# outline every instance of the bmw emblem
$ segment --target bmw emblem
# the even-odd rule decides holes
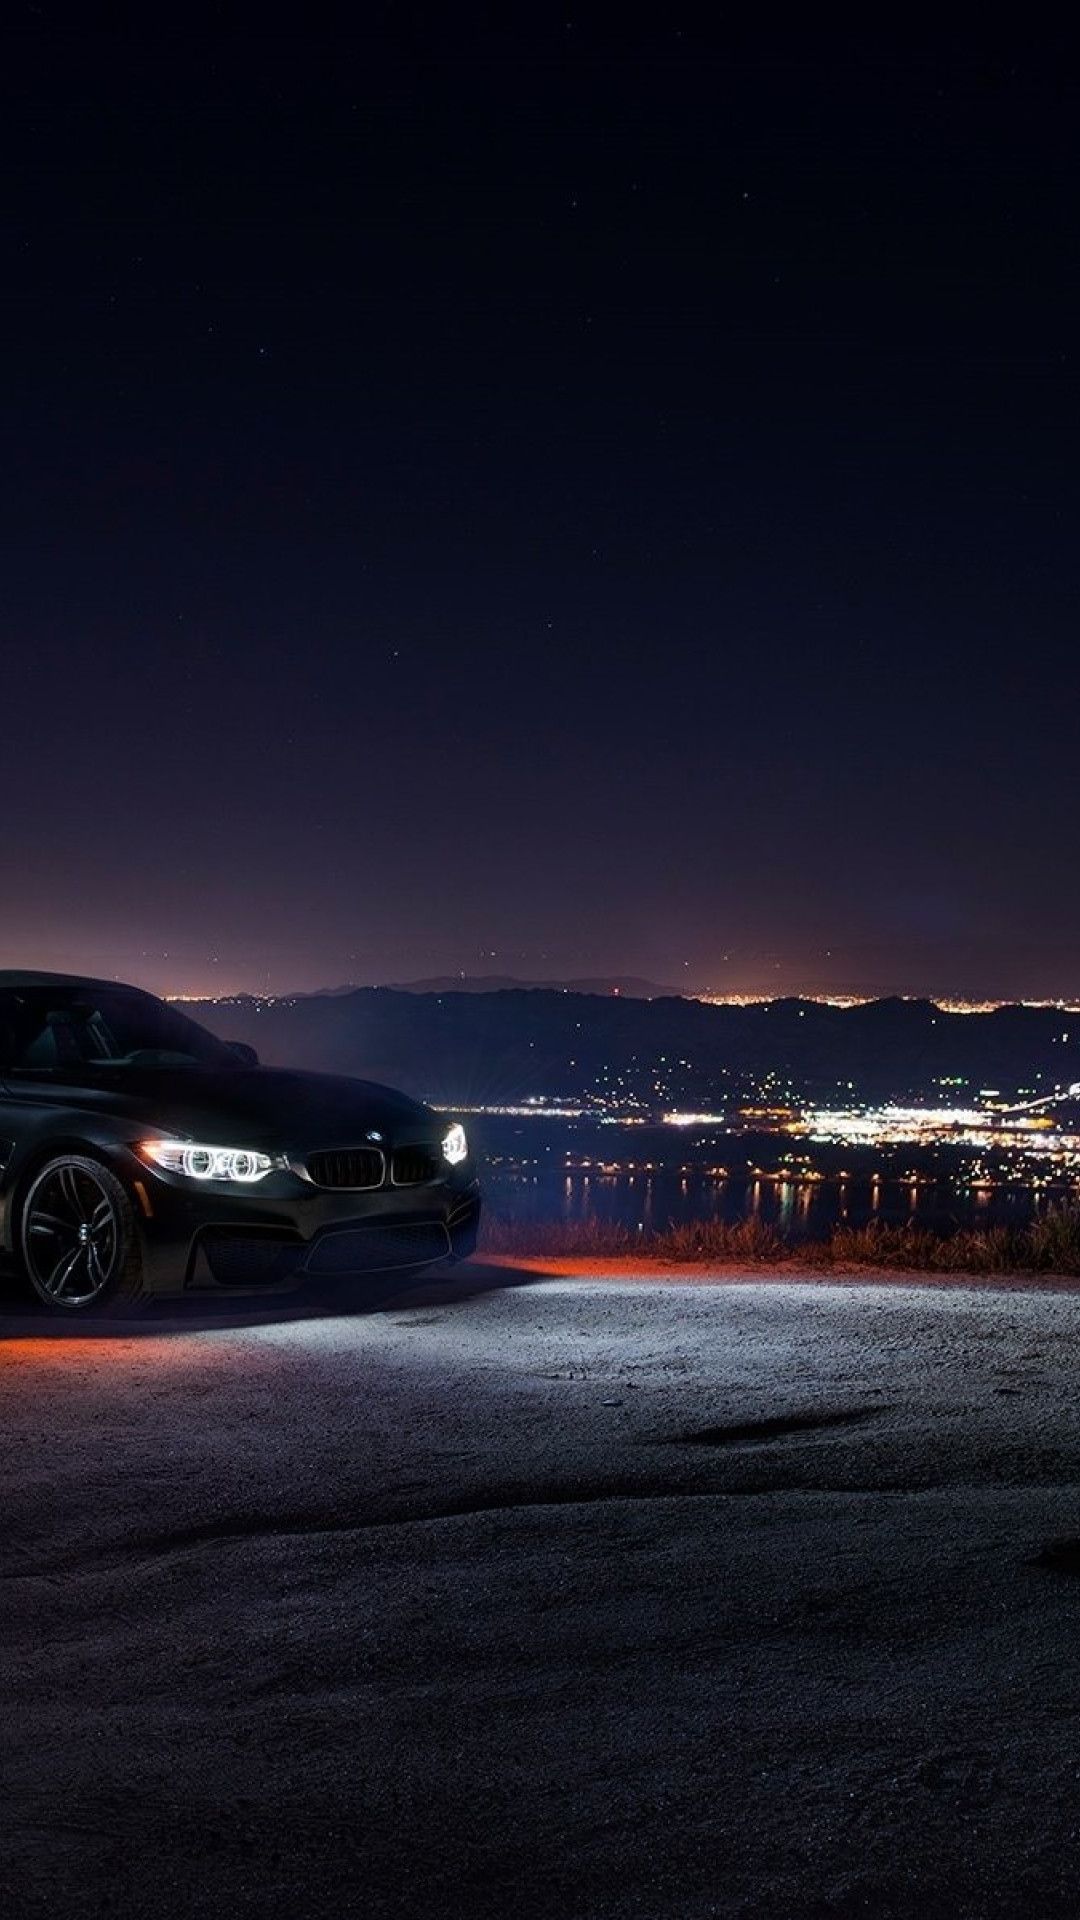
[[[381,1131],[377,1130],[369,1130],[365,1137],[369,1142],[378,1144],[382,1142],[384,1137]]]

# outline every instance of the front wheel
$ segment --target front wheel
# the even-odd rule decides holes
[[[121,1183],[105,1165],[88,1158],[66,1154],[49,1162],[34,1177],[21,1210],[20,1241],[23,1268],[37,1297],[49,1308],[58,1312],[105,1311],[136,1301],[142,1290],[142,1263],[133,1207]]]

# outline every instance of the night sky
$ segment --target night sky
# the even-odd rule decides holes
[[[87,968],[169,991],[282,990],[465,971],[541,978],[611,972],[712,989],[1080,994],[1077,447],[1080,208],[1075,55],[1028,15],[944,37],[891,18],[833,37],[756,9],[701,22],[659,6],[641,31],[616,12],[507,6],[476,25],[459,8],[362,7],[354,37],[295,36],[65,33],[46,5],[9,8],[0,82],[4,161],[0,964]]]

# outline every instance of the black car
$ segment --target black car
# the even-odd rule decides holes
[[[15,1262],[43,1303],[58,1311],[102,1310],[139,1299],[200,1289],[289,1287],[306,1279],[420,1268],[468,1256],[475,1248],[480,1208],[478,1179],[462,1127],[403,1094],[358,1079],[261,1067],[253,1048],[219,1040],[173,1006],[133,987],[69,976],[0,971],[0,1253]]]

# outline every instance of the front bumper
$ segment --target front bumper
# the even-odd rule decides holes
[[[191,1289],[261,1290],[299,1285],[306,1280],[410,1268],[468,1257],[475,1249],[480,1213],[479,1181],[468,1164],[422,1186],[365,1190],[317,1188],[288,1171],[272,1175],[251,1189],[194,1186],[191,1181],[154,1172],[133,1158],[132,1181],[140,1204],[145,1290],[151,1295],[174,1294]]]

